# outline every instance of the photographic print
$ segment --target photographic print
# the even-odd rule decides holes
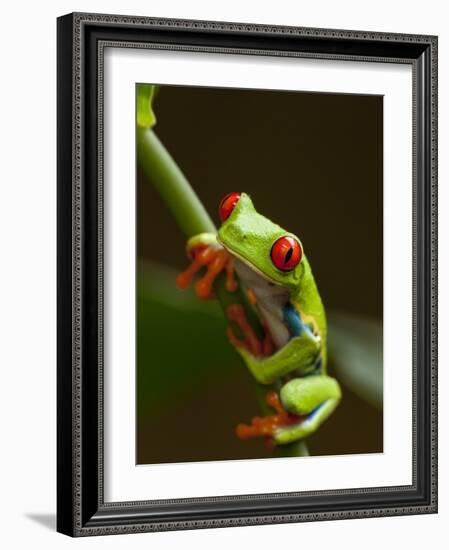
[[[280,457],[383,453],[383,96],[373,95],[159,85],[151,83],[136,84],[136,184],[137,188],[136,329],[136,464],[150,464]]]

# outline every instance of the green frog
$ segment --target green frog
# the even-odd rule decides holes
[[[236,273],[254,305],[265,330],[265,338],[259,339],[248,322],[241,304],[233,304],[227,308],[227,317],[240,328],[240,336],[236,335],[230,323],[228,327],[228,339],[241,356],[257,382],[270,388],[266,395],[266,402],[273,410],[273,414],[253,418],[249,424],[240,424],[235,428],[238,438],[264,437],[274,445],[283,445],[303,439],[316,431],[335,409],[341,398],[340,386],[334,378],[327,376],[327,332],[325,310],[300,239],[257,212],[249,195],[245,193],[230,193],[220,203],[219,211],[222,222],[217,234],[203,233],[190,238],[186,248],[193,263],[177,278],[178,287],[187,288],[195,273],[206,267],[206,272],[195,284],[197,295],[204,300],[213,297],[213,284],[217,276],[225,270],[227,290],[232,293],[237,287]]]

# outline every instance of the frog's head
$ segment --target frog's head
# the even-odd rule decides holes
[[[231,193],[224,198],[220,205],[220,216],[223,222],[218,232],[218,240],[229,252],[269,282],[290,290],[297,288],[300,283],[304,269],[304,257],[302,245],[298,237],[282,228],[257,212],[249,196],[244,193]]]

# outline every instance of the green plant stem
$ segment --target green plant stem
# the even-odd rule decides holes
[[[137,127],[138,162],[141,168],[163,200],[186,237],[189,238],[203,232],[216,232],[216,228],[209,215],[174,160],[160,141],[154,131],[149,128]]]
[[[300,440],[292,443],[280,446],[275,447],[273,451],[273,457],[291,457],[310,456],[307,446],[304,440]]]

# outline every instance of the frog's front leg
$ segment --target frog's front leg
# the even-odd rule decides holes
[[[232,261],[228,252],[217,242],[215,233],[203,233],[190,238],[187,243],[187,253],[192,261],[188,268],[178,275],[177,280],[177,286],[183,289],[187,288],[192,280],[195,274],[204,267],[206,268],[205,274],[196,282],[195,287],[196,294],[203,299],[209,299],[214,297],[213,286],[215,280],[221,272],[226,271],[226,287],[229,292],[234,292],[238,286],[234,276],[234,271]]]
[[[308,374],[315,373],[320,364],[322,357],[322,341],[320,336],[316,336],[308,331],[304,331],[299,335],[294,337],[284,346],[267,357],[257,357],[243,346],[238,345],[238,342],[233,342],[237,350],[241,355],[254,378],[261,384],[272,384],[281,378],[288,375],[301,376]]]
[[[280,400],[282,404],[289,413],[297,416],[298,421],[287,425],[277,427],[273,432],[273,439],[276,444],[287,444],[301,439],[313,433],[324,422],[337,406],[341,398],[341,392],[339,384],[335,379],[325,375],[314,375],[301,378],[295,378],[286,383],[280,390]]]

